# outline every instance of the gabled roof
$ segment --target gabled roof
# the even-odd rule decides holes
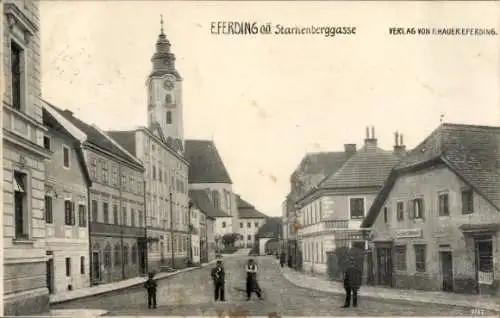
[[[435,130],[421,143],[407,154],[394,169],[383,188],[378,195],[371,207],[366,218],[363,222],[362,227],[371,227],[399,175],[408,170],[416,170],[425,165],[434,162],[440,162],[446,165],[488,201],[500,211],[500,127],[466,125],[443,123]]]
[[[328,174],[332,173],[340,168],[352,154],[348,153],[341,151],[343,152],[325,152],[307,153],[304,157],[299,165],[295,171],[295,175],[302,174],[312,174],[323,173]]]
[[[220,209],[215,207],[214,206],[212,201],[205,190],[189,190],[189,197],[198,208],[208,217],[214,218],[221,217],[231,217]]]
[[[142,165],[139,160],[126,150],[124,149],[113,140],[109,136],[94,125],[90,125],[75,117],[74,117],[72,112],[67,110],[62,110],[53,105],[46,101],[47,106],[52,108],[73,125],[85,134],[87,138],[85,141],[101,149],[105,150],[122,159],[126,161],[143,169]]]
[[[133,155],[136,156],[136,143],[135,132],[134,130],[131,130],[127,131],[107,131],[107,134],[116,141],[125,149]]]
[[[253,218],[268,218],[268,216],[264,214],[259,211],[251,204],[244,200],[238,195],[237,196],[237,201],[238,215],[240,219]]]
[[[86,140],[86,136],[80,131],[67,122],[60,116],[58,116],[58,113],[49,107],[43,104],[42,111],[42,118],[44,126],[57,131],[65,135],[70,139],[73,140],[73,146],[76,151],[76,155],[78,162],[83,174],[87,186],[91,186],[92,183],[89,171],[85,161],[85,157],[83,153],[82,147],[82,143]]]
[[[326,189],[353,188],[377,186],[382,186],[394,165],[398,163],[400,158],[391,151],[387,151],[370,144],[366,144],[351,157],[345,163],[341,168],[323,180],[317,188]]]
[[[255,236],[257,238],[278,238],[282,237],[282,232],[283,222],[281,217],[273,217],[271,218],[267,218],[265,223],[259,228]]]
[[[190,166],[189,168],[188,177],[189,183],[221,183],[232,184],[231,179],[218,152],[214,142],[209,140],[185,140],[185,157]]]

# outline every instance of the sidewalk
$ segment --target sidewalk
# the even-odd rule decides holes
[[[135,277],[133,278],[116,282],[89,287],[52,295],[50,295],[50,304],[53,305],[69,301],[98,295],[128,288],[144,284],[148,277]],[[215,263],[216,259],[215,259],[207,263],[202,264],[198,267],[190,267],[167,273],[165,272],[156,274],[155,279],[162,279],[183,273],[206,267]],[[223,258],[233,257],[231,255],[223,255]]]
[[[500,297],[484,295],[477,295],[461,294],[430,291],[423,291],[367,286],[362,286],[359,292],[360,297],[365,298],[386,299],[402,301],[414,302],[431,303],[444,305],[459,306],[468,308],[481,309],[500,312]],[[344,295],[345,291],[341,282],[329,281],[323,277],[313,277],[291,269],[285,266],[281,269],[284,277],[293,284],[300,287],[315,290]]]

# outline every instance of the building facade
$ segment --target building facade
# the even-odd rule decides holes
[[[3,10],[2,19],[2,54],[3,72],[2,85],[5,91],[2,95],[3,125],[3,144],[2,148],[3,170],[3,248],[4,315],[21,315],[41,313],[48,310],[49,296],[46,284],[45,218],[44,210],[45,174],[45,160],[50,158],[50,153],[43,146],[43,137],[45,130],[42,120],[40,70],[41,72],[39,21],[40,15],[37,1],[3,1],[1,5]]]
[[[241,196],[237,195],[237,201],[239,224],[239,233],[242,239],[240,240],[239,245],[240,247],[251,248],[255,245],[255,237],[261,225],[264,224],[268,216],[260,212],[251,204],[241,198]]]
[[[127,279],[145,273],[147,269],[146,262],[147,255],[146,232],[144,217],[144,169],[142,163],[96,126],[87,124],[75,117],[71,111],[60,109],[46,102],[48,108],[60,115],[59,122],[70,130],[80,130],[86,137],[83,147],[85,160],[92,184],[89,195],[90,218],[89,222],[90,242],[90,284],[102,284]]]
[[[296,202],[326,177],[338,170],[349,157],[356,153],[356,145],[346,143],[344,152],[329,152],[307,153],[290,177],[290,191],[286,198],[286,212],[287,216],[284,220],[284,226],[288,228],[288,233],[285,245],[285,253],[287,256],[289,266],[301,271],[303,263],[301,246],[297,236],[298,231],[302,226],[299,221],[299,207]]]
[[[364,146],[354,154],[336,171],[322,181],[314,188],[308,192],[298,201],[300,220],[302,227],[298,232],[302,247],[303,269],[307,272],[327,274],[327,252],[334,252],[337,248],[358,246],[365,251],[365,239],[360,229],[361,223],[392,168],[401,158],[392,151],[378,149],[373,127],[371,137],[368,130]],[[333,275],[343,275],[340,272]]]
[[[500,143],[500,128],[451,124],[442,124],[396,166],[389,179],[375,201],[363,225],[371,228],[371,242],[373,250],[373,271],[375,284],[407,289],[436,290],[465,293],[498,294],[500,267],[498,254],[500,221],[500,178],[492,172],[499,166],[498,152]]]
[[[170,51],[171,44],[164,33],[163,26],[156,42],[156,50],[152,58],[152,70],[147,80],[148,112],[148,126],[128,131],[114,131],[108,132],[117,142],[140,160],[145,167],[148,236],[149,248],[148,263],[150,269],[160,271],[162,267],[170,267],[181,268],[187,266],[190,240],[189,233],[188,162],[183,158],[185,145],[183,130],[182,78],[176,68],[175,63],[175,55]]]
[[[221,236],[216,237],[216,225],[217,219],[225,218],[230,220],[232,218],[229,217],[222,211],[214,205],[209,191],[205,190],[189,190],[189,196],[192,202],[192,206],[199,210],[201,217],[200,219],[205,222],[205,227],[201,226],[200,245],[201,245],[200,258],[200,262],[208,262],[214,259],[217,247],[217,244],[221,244]]]
[[[205,215],[193,204],[191,204],[190,211],[190,223],[189,225],[191,250],[189,251],[190,256],[189,258],[192,264],[200,264],[201,262],[201,229],[201,217]],[[205,220],[202,221],[205,223]]]
[[[65,129],[56,118],[58,114],[49,107],[43,107],[43,122],[47,130],[44,136],[44,148],[51,152],[51,158],[45,162],[45,196],[46,252],[48,256],[46,274],[49,293],[56,294],[90,286],[89,270],[88,192],[91,186],[90,176],[86,167],[83,152],[82,146],[83,139],[78,138],[83,135],[74,135]]]
[[[186,152],[185,157],[189,163],[189,188],[195,190],[205,190],[210,195],[212,203],[216,209],[223,212],[224,216],[217,216],[215,231],[216,236],[231,233],[239,233],[238,213],[236,197],[232,189],[232,182],[230,177],[219,154],[214,142],[207,140],[186,140]]]

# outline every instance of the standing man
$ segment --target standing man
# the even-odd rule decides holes
[[[225,301],[225,292],[224,288],[225,282],[225,272],[221,260],[217,260],[216,265],[216,267],[212,269],[211,273],[212,279],[214,283],[214,295],[215,301],[219,300],[221,301]]]
[[[351,293],[352,295],[352,306],[357,308],[357,295],[361,284],[362,278],[362,273],[360,267],[356,266],[355,261],[353,256],[349,256],[347,268],[345,272],[344,279],[344,287],[346,294],[345,303],[343,308],[348,308],[351,304]]]
[[[262,297],[260,287],[258,284],[257,279],[257,266],[254,262],[253,259],[250,259],[246,267],[247,278],[246,279],[246,285],[247,301],[250,300],[252,292],[256,293],[260,300],[262,300]]]
[[[285,252],[282,251],[280,255],[280,265],[283,269],[285,263],[286,257]]]
[[[156,303],[157,282],[154,279],[154,273],[150,272],[148,275],[148,279],[145,283],[144,286],[147,291],[148,304],[148,308],[151,309],[152,308],[156,309],[157,304]]]

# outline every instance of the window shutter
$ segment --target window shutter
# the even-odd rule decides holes
[[[425,217],[425,202],[423,198],[421,200],[421,209],[420,214],[422,219],[426,218]]]
[[[415,215],[414,214],[414,207],[413,205],[414,203],[411,199],[409,202],[408,200],[407,206],[409,219],[414,219]]]
[[[75,202],[70,203],[72,204],[71,209],[71,215],[70,213],[71,219],[71,225],[75,225]]]

